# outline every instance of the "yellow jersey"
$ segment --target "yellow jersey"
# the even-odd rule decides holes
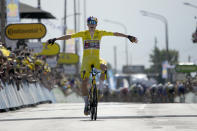
[[[71,38],[74,38],[81,37],[83,42],[83,49],[84,49],[83,53],[83,57],[90,56],[99,57],[100,45],[100,43],[102,36],[113,36],[114,34],[113,32],[109,32],[101,30],[95,30],[93,38],[91,36],[89,30],[85,30],[87,31],[82,31],[71,35]]]

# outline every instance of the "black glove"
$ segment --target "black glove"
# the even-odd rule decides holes
[[[137,43],[137,38],[133,36],[128,35],[128,37],[127,37],[132,43],[135,42]]]
[[[49,38],[48,43],[53,45],[57,39],[55,38],[51,39],[50,40]]]

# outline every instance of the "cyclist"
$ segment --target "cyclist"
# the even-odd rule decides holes
[[[105,79],[105,73],[107,69],[106,62],[100,58],[100,53],[99,55],[100,47],[100,41],[103,35],[104,36],[116,36],[128,38],[132,43],[137,43],[137,38],[133,36],[128,35],[116,32],[109,32],[101,30],[96,30],[97,25],[98,21],[96,17],[90,16],[92,17],[87,18],[87,22],[88,30],[82,31],[79,32],[71,35],[67,35],[57,38],[50,39],[48,40],[46,45],[51,44],[55,44],[53,43],[57,40],[67,40],[73,38],[81,37],[83,41],[83,56],[81,68],[82,86],[81,85],[82,94],[84,97],[85,104],[84,113],[86,115],[88,115],[89,111],[88,110],[88,87],[87,89],[92,63],[95,67],[96,68],[102,70],[99,83],[99,88],[103,86],[103,82]]]
[[[184,102],[185,100],[185,95],[186,89],[183,83],[181,82],[177,82],[178,90],[178,94],[180,98],[180,102]]]

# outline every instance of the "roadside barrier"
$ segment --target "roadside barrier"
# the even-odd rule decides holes
[[[20,84],[20,86],[19,90],[17,90],[17,86],[14,83],[10,84],[1,82],[1,79],[0,82],[3,87],[0,87],[0,112],[12,111],[13,110],[19,109],[25,107],[33,107],[39,104],[46,103],[55,103],[55,97],[53,93],[46,88],[40,83],[39,82],[35,83],[32,83],[22,82],[22,84]]]

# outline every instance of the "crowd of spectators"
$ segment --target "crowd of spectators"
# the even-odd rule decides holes
[[[61,65],[57,65],[56,67],[52,68],[50,68],[46,61],[47,57],[49,56],[45,56],[37,55],[37,53],[33,53],[33,50],[28,48],[28,47],[25,43],[25,41],[19,41],[17,45],[17,48],[13,50],[10,48],[6,48],[6,46],[2,43],[0,43],[0,92],[2,88],[6,88],[6,84],[14,84],[18,91],[23,87],[23,83],[34,83],[35,85],[40,84],[42,85],[49,90],[51,90],[56,87],[60,88],[63,92],[65,96],[67,96],[72,93],[74,92],[78,95],[81,96],[80,85],[80,80],[75,76],[70,75],[66,75],[62,69]]]
[[[21,86],[21,82],[34,83],[40,83],[50,90],[52,89],[55,83],[55,80],[52,73],[53,73],[48,65],[45,60],[46,58],[42,56],[38,56],[34,54],[32,50],[28,49],[28,47],[24,46],[22,48],[18,48],[14,50],[11,50],[11,48],[6,48],[1,42],[0,45],[0,88],[4,88],[6,84],[6,83],[11,84],[15,84],[17,88],[17,90],[20,90]]]

